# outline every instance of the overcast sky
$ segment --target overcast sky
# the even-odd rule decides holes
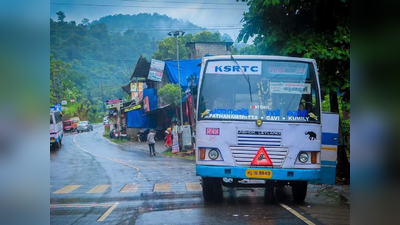
[[[81,24],[82,19],[86,18],[92,21],[108,15],[123,14],[154,13],[164,14],[172,18],[187,20],[196,25],[210,29],[218,29],[221,34],[228,33],[233,39],[237,38],[239,31],[242,26],[240,22],[243,16],[243,12],[247,11],[248,7],[245,3],[234,0],[144,0],[50,0],[50,17],[56,20],[57,18],[56,12],[63,11],[66,16],[65,21],[74,21]]]

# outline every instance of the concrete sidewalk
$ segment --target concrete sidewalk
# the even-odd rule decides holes
[[[147,142],[129,141],[121,143],[119,145],[133,149],[138,150],[145,151],[149,153],[149,147],[147,143]],[[155,142],[155,150],[156,154],[161,154],[165,151],[167,151],[167,147],[165,147],[163,139]]]

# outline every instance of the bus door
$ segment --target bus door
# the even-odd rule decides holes
[[[337,152],[339,136],[339,114],[333,113],[323,112],[321,118],[322,127],[321,148],[321,176],[320,180],[315,181],[311,183],[335,184],[336,172],[337,156]]]

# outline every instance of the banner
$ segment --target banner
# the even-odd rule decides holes
[[[165,62],[163,61],[152,59],[151,62],[150,68],[149,72],[148,77],[149,80],[153,80],[156,81],[161,82],[164,69],[165,65]]]
[[[150,110],[150,108],[148,96],[147,95],[144,99],[143,103],[143,107],[145,111],[145,112],[149,112]]]
[[[182,145],[185,146],[191,146],[191,132],[190,125],[185,125],[183,126],[182,135]]]
[[[179,126],[175,125],[172,130],[173,140],[172,153],[176,153],[179,152],[179,146],[178,131],[178,127]]]

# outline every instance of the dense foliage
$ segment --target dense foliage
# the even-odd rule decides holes
[[[342,98],[343,107],[348,111],[350,110],[350,0],[318,0],[300,1],[278,0],[241,0],[246,1],[249,6],[249,11],[244,13],[242,21],[244,22],[243,28],[240,33],[238,39],[246,42],[250,37],[254,37],[254,45],[256,46],[257,54],[273,54],[312,58],[316,59],[319,68],[320,80],[321,85],[325,92],[330,94],[331,111],[338,112],[338,102],[336,96],[338,90],[343,93]]]
[[[67,15],[60,11],[57,15],[57,22],[50,18],[50,51],[51,55],[50,82],[50,105],[66,100],[70,103],[66,110],[66,114],[85,114],[94,116],[103,112],[104,100],[127,97],[120,87],[128,83],[137,61],[140,55],[150,60],[157,46],[157,41],[166,37],[168,32],[177,27],[183,27],[187,33],[196,32],[204,29],[188,22],[181,21],[157,14],[120,15],[108,16],[92,22],[87,19],[83,19],[80,24],[74,21],[66,21]],[[71,105],[70,99],[75,99],[75,104],[81,105]]]

